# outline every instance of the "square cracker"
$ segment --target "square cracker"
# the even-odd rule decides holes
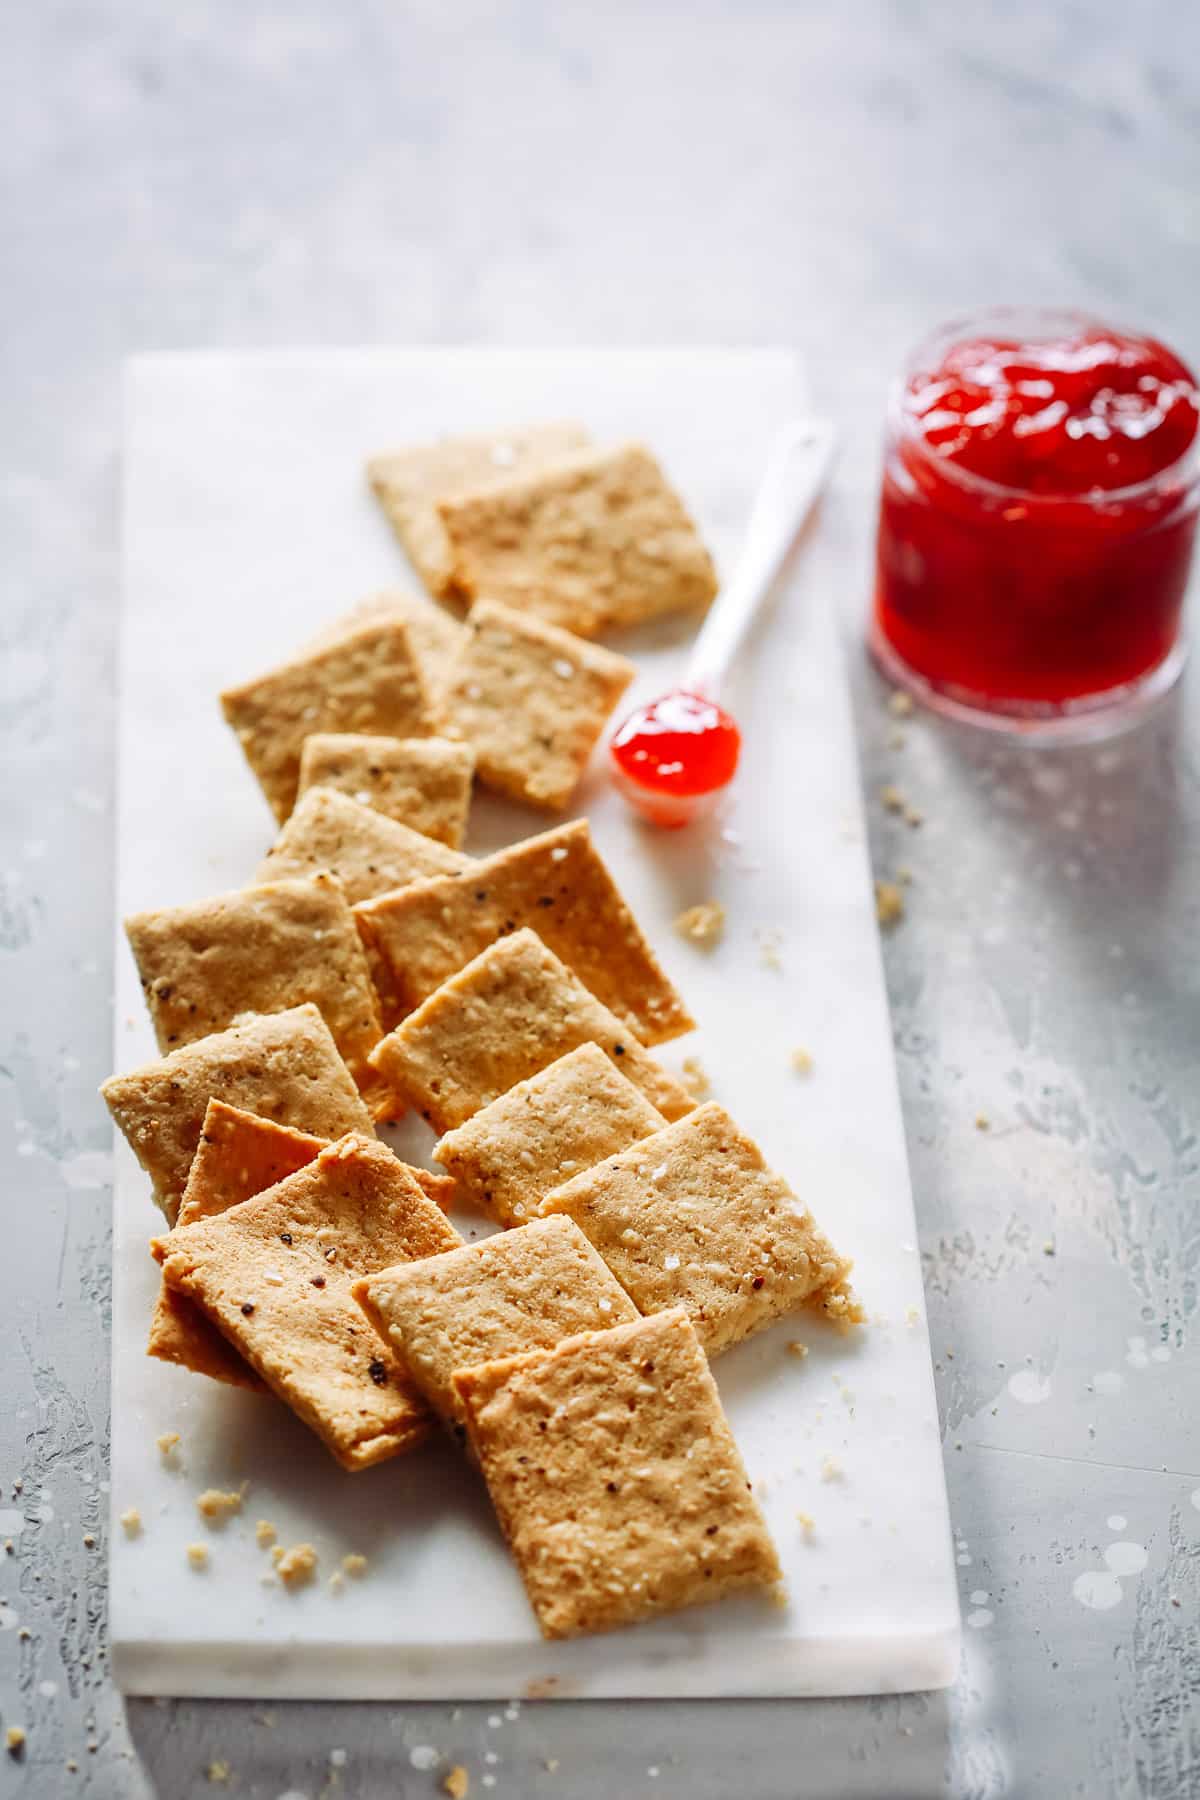
[[[389,617],[400,617],[406,625],[430,696],[435,697],[443,687],[466,630],[463,624],[446,609],[425,597],[398,590],[387,590],[365,599],[325,627],[308,645],[311,649],[333,642],[361,624]]]
[[[456,1373],[455,1384],[490,1495],[544,1636],[551,1639],[610,1629],[725,1595],[735,1589],[778,1584],[781,1569],[698,1339],[684,1312],[677,1309],[564,1341],[552,1350],[531,1352]]]
[[[572,1220],[542,1220],[445,1253],[367,1275],[354,1286],[355,1297],[414,1383],[444,1420],[463,1428],[462,1408],[452,1384],[453,1372],[523,1351],[552,1347],[563,1339],[639,1317],[637,1310]]]
[[[365,1060],[382,1033],[379,1010],[359,932],[339,881],[322,871],[305,880],[285,880],[239,890],[191,904],[133,915],[124,922],[161,1051],[220,1031],[248,1012],[273,1013],[310,1001],[320,1008],[340,1053],[360,1085],[372,1079]]]
[[[316,1433],[345,1468],[358,1470],[411,1448],[428,1433],[429,1416],[421,1399],[357,1307],[351,1291],[356,1279],[392,1262],[438,1254],[462,1241],[393,1152],[377,1141],[351,1134],[322,1150],[314,1161],[276,1185],[215,1217],[177,1228],[151,1245],[169,1285],[195,1302],[267,1384]]]
[[[100,1091],[115,1122],[154,1184],[154,1198],[170,1223],[174,1223],[211,1098],[218,1098],[263,1117],[332,1139],[350,1131],[370,1131],[370,1117],[317,1006],[308,1004],[277,1014],[253,1017],[230,1029],[179,1048],[160,1060],[108,1079]]]
[[[805,1302],[814,1301],[841,1321],[858,1315],[845,1281],[852,1265],[834,1249],[782,1178],[767,1168],[759,1148],[715,1101],[569,1181],[543,1201],[542,1214],[563,1213],[575,1219],[644,1314],[683,1305],[708,1353],[715,1354]]]
[[[597,998],[636,1032],[643,1044],[655,1045],[692,1029],[694,1022],[663,970],[594,845],[586,818],[558,827],[472,863],[464,876],[432,880],[359,904],[355,915],[364,936],[390,971],[393,993],[402,1007],[416,1006],[472,957],[513,929],[528,925],[562,959]]]
[[[234,730],[280,824],[295,806],[303,739],[317,731],[349,731],[403,737],[432,736],[434,725],[431,697],[423,675],[408,624],[399,615],[387,614],[353,627],[342,636],[303,651],[282,666],[247,683],[226,690],[220,698],[226,720]]]
[[[335,789],[322,786],[307,789],[256,873],[256,883],[308,878],[321,869],[336,875],[352,905],[423,878],[456,873],[470,867],[472,859]]]
[[[628,626],[666,613],[707,608],[718,588],[713,564],[686,509],[648,450],[635,443],[611,449],[585,451],[488,489],[443,500],[437,508],[452,549],[455,584],[472,597],[484,595],[589,638],[610,627]]]
[[[322,733],[307,737],[301,753],[299,799],[312,787],[332,788],[413,830],[456,850],[461,849],[470,802],[475,759],[471,746],[441,738],[397,739],[374,735]]]
[[[181,1227],[226,1211],[312,1162],[329,1141],[259,1117],[216,1100],[210,1100],[176,1221]],[[147,1354],[230,1384],[266,1392],[262,1380],[191,1300],[162,1282],[152,1319]],[[454,1185],[451,1179],[412,1168],[408,1169],[428,1196],[444,1208]]]
[[[433,1128],[442,1134],[462,1124],[485,1105],[582,1043],[595,1042],[666,1118],[678,1118],[695,1104],[679,1083],[649,1057],[633,1033],[605,1008],[531,930],[525,929],[497,941],[442,986],[375,1048],[370,1063],[396,1091],[414,1101]]]
[[[452,562],[449,543],[437,510],[437,500],[485,488],[492,480],[507,480],[515,472],[533,469],[582,448],[590,441],[583,427],[573,422],[555,422],[512,430],[452,438],[371,458],[367,466],[368,479],[416,571],[432,594],[443,596],[453,593]]]
[[[474,605],[467,624],[467,637],[439,700],[440,724],[447,737],[465,740],[474,748],[478,777],[483,783],[518,800],[554,811],[568,806],[608,718],[637,671],[629,661],[531,615],[483,598]]]
[[[459,1192],[505,1227],[518,1225],[536,1215],[542,1198],[575,1175],[660,1129],[667,1121],[594,1043],[585,1043],[508,1091],[443,1138],[434,1147],[433,1158],[454,1176]]]

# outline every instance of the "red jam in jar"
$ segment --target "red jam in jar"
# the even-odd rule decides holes
[[[889,421],[878,537],[873,649],[891,674],[951,710],[999,716],[1016,725],[1094,712],[1170,684],[1183,658],[1177,642],[1200,500],[1200,399],[1192,372],[1170,349],[1150,338],[1108,328],[1074,313],[998,311],[939,331],[915,354],[898,384]]]

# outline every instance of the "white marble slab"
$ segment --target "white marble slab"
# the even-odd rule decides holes
[[[133,1158],[117,1143],[112,1508],[139,1507],[145,1529],[132,1541],[114,1524],[110,1628],[116,1680],[127,1692],[207,1695],[398,1697],[801,1695],[883,1692],[946,1685],[957,1671],[959,1624],[916,1239],[844,683],[819,540],[790,575],[737,683],[734,704],[748,731],[737,795],[711,829],[669,837],[632,823],[596,767],[579,800],[632,903],[702,1026],[661,1055],[670,1067],[699,1055],[719,1097],[755,1136],[855,1262],[873,1324],[854,1341],[800,1316],[718,1361],[718,1384],[787,1569],[788,1607],[741,1599],[601,1639],[551,1647],[541,1642],[477,1481],[446,1447],[351,1477],[280,1407],[150,1362],[142,1348],[157,1274],[144,1246],[158,1219]],[[219,687],[269,664],[336,611],[407,572],[361,475],[369,451],[443,431],[577,413],[601,439],[643,435],[663,458],[728,568],[770,434],[800,401],[800,371],[787,351],[410,351],[173,355],[139,359],[129,370],[120,728],[118,913],[232,887],[246,880],[272,836],[271,819],[215,704]],[[297,1594],[266,1586],[253,1523],[264,1517],[320,1551],[321,1584]],[[124,940],[117,952],[116,1066],[129,1067],[155,1054]],[[671,932],[680,907],[710,897],[728,906],[727,941],[708,957]],[[647,696],[679,672],[687,634],[673,626],[633,643]],[[210,1534],[193,1507],[200,1489],[250,1481],[245,1515]],[[540,829],[542,819],[484,802],[473,820],[473,848]],[[332,1592],[326,1579],[350,1550],[370,1557],[369,1577]],[[178,1469],[164,1469],[153,1440],[167,1429],[182,1434]],[[203,1538],[211,1549],[206,1573],[190,1570],[184,1548]],[[423,1160],[432,1140],[411,1127],[397,1144]],[[814,1054],[813,1075],[799,1078],[789,1060],[798,1045]]]

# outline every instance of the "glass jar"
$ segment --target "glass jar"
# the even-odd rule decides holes
[[[893,388],[889,408],[878,535],[871,649],[889,677],[939,710],[1026,736],[1101,735],[1128,722],[1175,681],[1185,658],[1180,628],[1200,502],[1200,409],[1194,377],[1178,356],[1153,339],[1109,328],[1075,311],[1004,308],[943,326],[913,352]]]

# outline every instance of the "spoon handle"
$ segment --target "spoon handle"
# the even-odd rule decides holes
[[[831,423],[817,419],[801,419],[783,427],[773,444],[754,504],[741,555],[734,574],[710,610],[694,646],[684,683],[686,689],[715,701],[721,682],[734,660],[753,619],[771,589],[797,533],[819,495],[832,462],[835,436]]]

